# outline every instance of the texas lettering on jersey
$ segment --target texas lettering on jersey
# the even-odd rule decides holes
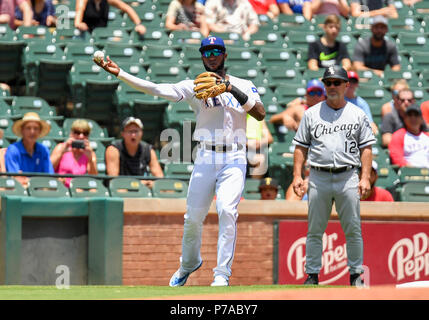
[[[218,96],[211,98],[207,99],[209,100],[204,101],[206,108],[223,107],[221,106],[234,108],[238,109],[241,107],[240,103],[236,100],[232,94],[228,93],[229,94],[225,93]],[[221,102],[221,98],[225,102],[223,103]]]

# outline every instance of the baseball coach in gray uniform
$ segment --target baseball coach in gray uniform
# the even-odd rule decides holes
[[[310,168],[308,195],[308,228],[306,244],[306,258],[305,271],[308,275],[305,284],[319,284],[319,272],[322,266],[322,237],[328,223],[334,201],[346,239],[347,254],[351,285],[358,286],[364,284],[360,275],[363,273],[363,244],[360,219],[360,198],[366,196],[370,189],[370,184],[369,180],[372,160],[372,146],[376,141],[371,129],[370,123],[364,112],[358,107],[344,99],[344,95],[349,83],[347,72],[339,66],[331,66],[325,70],[322,80],[325,86],[327,96],[326,100],[317,104],[305,112],[293,141],[296,146],[294,153],[294,171],[293,188],[295,193],[300,197],[303,192],[303,180],[301,175],[303,166],[308,157]],[[359,182],[358,170],[361,166],[362,174]]]

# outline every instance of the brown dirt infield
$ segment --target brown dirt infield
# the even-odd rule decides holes
[[[249,292],[216,294],[177,296],[155,298],[150,300],[429,300],[429,288],[397,288],[393,286],[374,286],[369,288],[302,288],[282,290],[273,290]]]

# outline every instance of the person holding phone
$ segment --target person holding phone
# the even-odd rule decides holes
[[[63,174],[72,174],[79,175],[90,174],[97,175],[96,156],[90,145],[88,138],[91,131],[91,128],[86,120],[78,119],[72,123],[70,135],[66,142],[57,144],[51,154],[50,158],[53,166],[56,173]],[[71,178],[66,178],[64,181],[65,186],[68,188]]]

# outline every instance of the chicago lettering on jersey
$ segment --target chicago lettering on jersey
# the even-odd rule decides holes
[[[359,125],[358,123],[352,124],[354,123],[345,124],[330,126],[326,126],[325,124],[321,123],[322,124],[317,124],[314,130],[314,137],[317,138],[327,134],[331,134],[336,133],[342,131],[346,131],[346,136],[348,139],[351,135],[353,130],[357,130],[359,129]]]

